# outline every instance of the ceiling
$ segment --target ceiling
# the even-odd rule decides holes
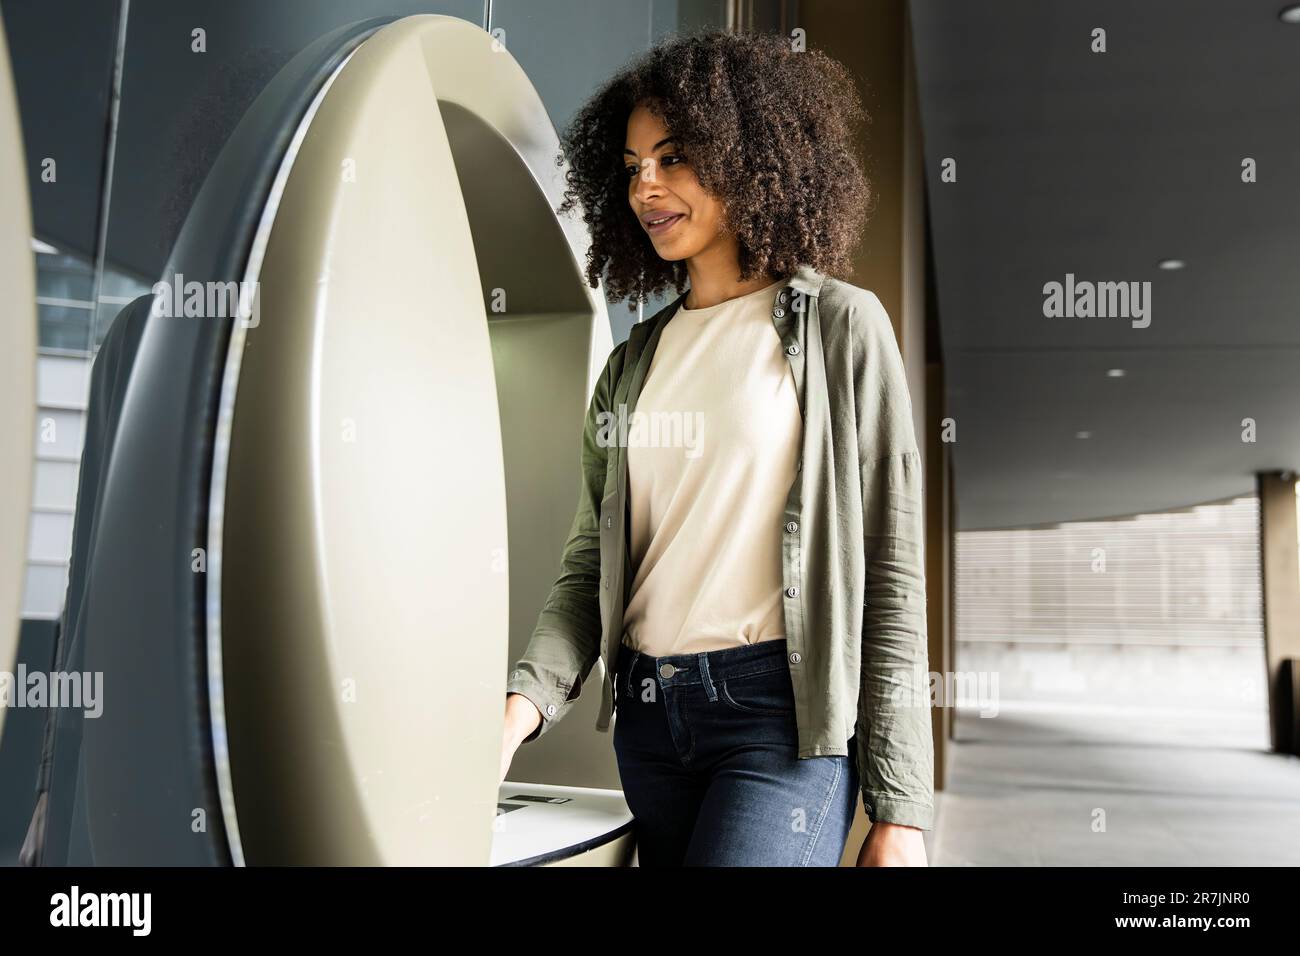
[[[1300,468],[1300,27],[1278,20],[1282,0],[1152,0],[1079,4],[1023,0],[982,3],[911,0],[941,344],[957,441],[952,446],[959,530],[1012,527],[1171,509],[1253,491],[1257,471]],[[1077,282],[1151,282],[1149,326],[1125,317],[1045,317],[1044,284]],[[1106,30],[1107,53],[1092,53],[1092,30]],[[1242,161],[1255,159],[1258,182],[1242,182]],[[941,162],[956,160],[956,182],[941,182]],[[1243,418],[1255,423],[1255,442],[1243,441]],[[1165,258],[1186,261],[1179,272],[1157,267]]]

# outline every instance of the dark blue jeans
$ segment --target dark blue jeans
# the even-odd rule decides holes
[[[706,653],[652,657],[622,645],[616,668],[616,712],[613,741],[625,798],[632,811],[640,866],[838,866],[857,807],[856,753],[799,758],[793,689],[786,660],[786,640],[779,639]]]

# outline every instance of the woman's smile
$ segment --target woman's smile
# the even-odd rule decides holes
[[[676,213],[678,214],[666,214],[660,217],[649,220],[643,220],[646,229],[652,235],[661,235],[671,229],[681,220],[685,218],[684,214]]]

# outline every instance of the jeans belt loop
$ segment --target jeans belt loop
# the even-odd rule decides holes
[[[701,652],[696,655],[699,662],[701,681],[710,702],[716,702],[717,698],[717,694],[709,672],[707,652]]]
[[[636,662],[640,655],[640,651],[633,651],[632,657],[627,669],[627,691],[629,696],[633,696],[634,692],[632,681],[632,677]]]

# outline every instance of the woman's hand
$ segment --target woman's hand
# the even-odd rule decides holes
[[[923,838],[923,831],[917,828],[881,821],[872,824],[860,850],[856,865],[860,867],[873,866],[928,866]]]
[[[506,704],[500,767],[499,783],[503,782],[507,774],[514,755],[521,742],[531,734],[539,725],[542,719],[541,713],[529,699],[521,694],[514,693],[506,695]]]

